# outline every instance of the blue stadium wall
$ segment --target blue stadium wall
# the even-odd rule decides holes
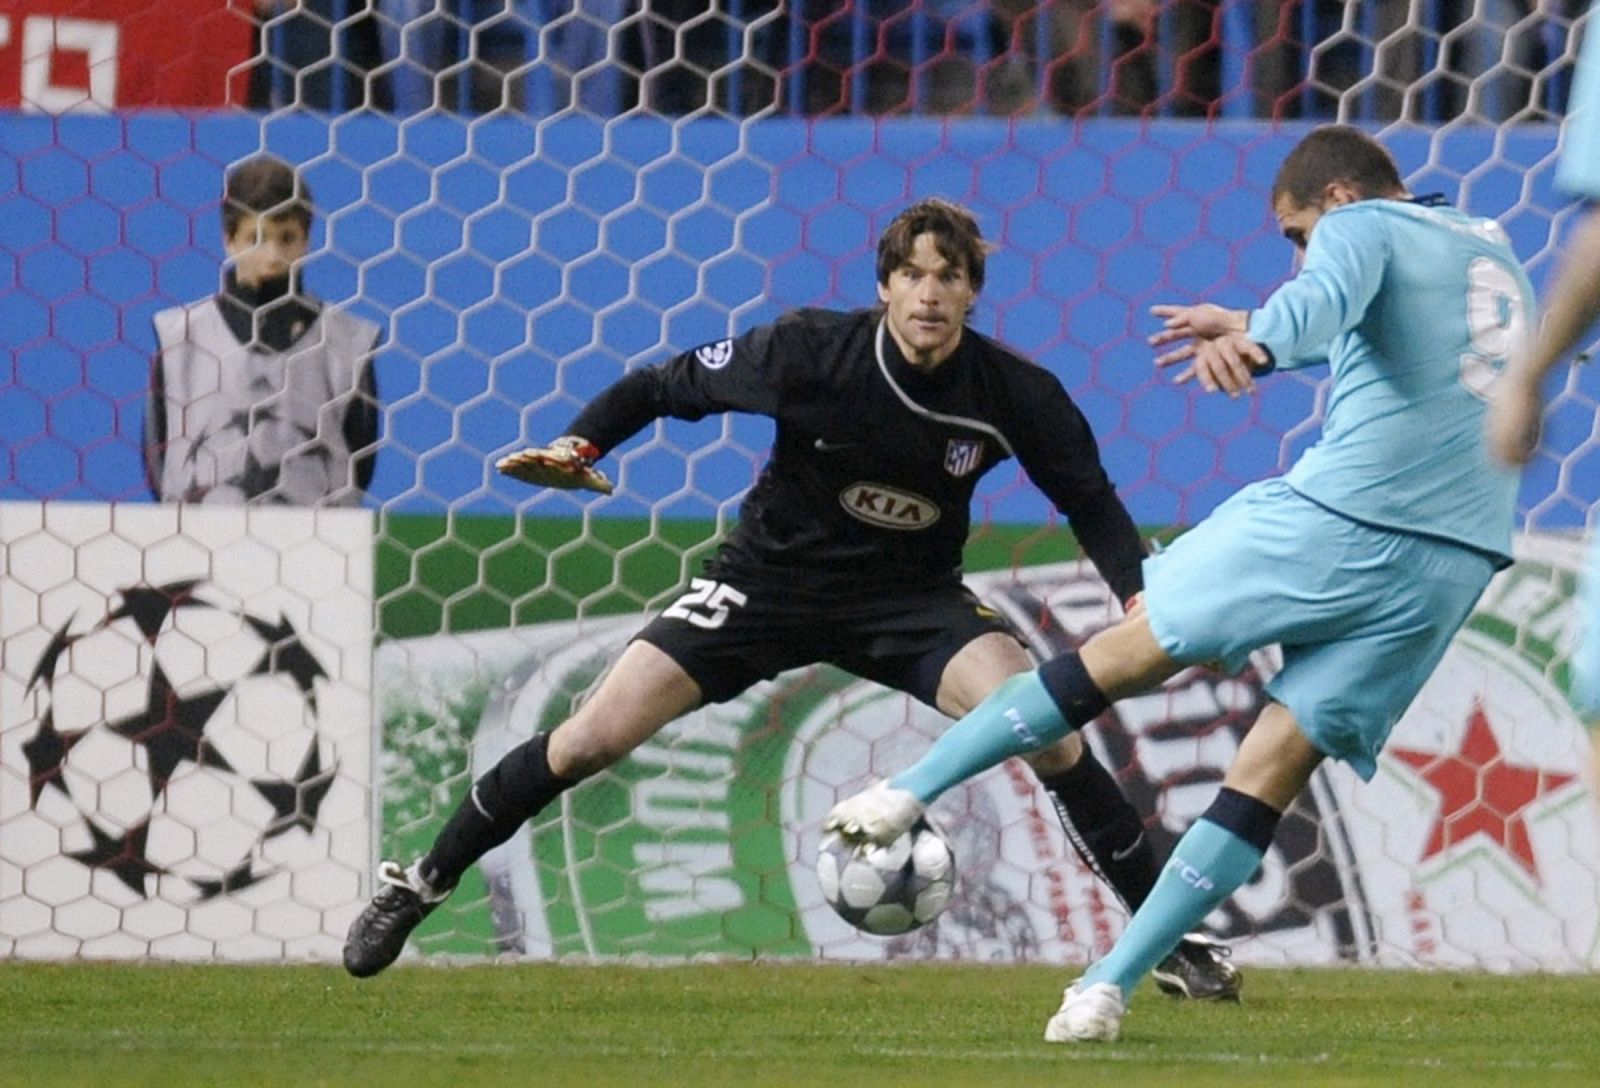
[[[872,237],[910,198],[940,194],[971,203],[999,249],[974,323],[1035,357],[1063,378],[1105,441],[1107,463],[1141,524],[1192,523],[1241,482],[1276,472],[1313,434],[1291,430],[1315,408],[1312,385],[1289,378],[1268,382],[1258,404],[1197,397],[1152,375],[1149,303],[1203,298],[1248,307],[1290,272],[1290,248],[1276,236],[1265,201],[1274,169],[1301,130],[1260,125],[972,120],[699,122],[558,120],[539,128],[514,120],[335,118],[154,114],[52,118],[0,115],[0,342],[10,369],[0,385],[0,499],[147,500],[139,453],[154,311],[214,291],[222,248],[217,209],[225,164],[264,148],[307,167],[320,214],[305,280],[314,292],[379,321],[387,331],[377,376],[388,411],[371,501],[400,512],[576,513],[571,497],[539,497],[494,476],[488,465],[499,452],[558,434],[580,404],[625,371],[806,305],[865,306],[875,301]],[[1567,205],[1552,189],[1554,128],[1405,130],[1389,140],[1419,191],[1438,190],[1504,222],[1539,283],[1548,275],[1553,215]],[[747,486],[771,425],[748,420],[665,424],[666,446],[628,462],[625,493],[596,504],[594,514],[709,516]],[[1600,488],[1580,455],[1560,488],[1554,459],[1532,472],[1524,492],[1541,528],[1579,526]],[[1038,496],[1001,471],[982,494],[991,520],[1026,523],[1048,515]],[[1600,379],[1582,376],[1589,405],[1554,420],[1551,443],[1568,451],[1588,441]]]

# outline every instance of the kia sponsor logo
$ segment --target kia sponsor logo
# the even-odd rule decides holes
[[[928,528],[939,520],[940,509],[933,501],[918,495],[873,483],[856,482],[840,493],[841,504],[851,516],[874,526],[897,530],[919,530]]]

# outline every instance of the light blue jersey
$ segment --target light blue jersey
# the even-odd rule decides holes
[[[1248,336],[1271,350],[1279,368],[1329,363],[1334,379],[1321,438],[1284,477],[1297,492],[1333,511],[1364,524],[1457,542],[1509,561],[1517,474],[1491,461],[1483,438],[1485,399],[1514,342],[1534,320],[1533,291],[1499,224],[1449,208],[1405,200],[1365,200],[1331,210],[1315,223],[1301,272],[1251,314]]]
[[[1562,133],[1562,149],[1556,176],[1557,187],[1575,195],[1600,200],[1600,3],[1590,11],[1587,31],[1581,49]]]

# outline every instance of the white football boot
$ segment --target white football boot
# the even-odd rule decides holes
[[[1083,986],[1081,981],[1066,989],[1060,1008],[1047,1024],[1044,1036],[1046,1041],[1057,1043],[1095,1041],[1112,1042],[1118,1039],[1122,1020],[1126,1011],[1121,988],[1115,984],[1102,982]]]
[[[824,824],[825,830],[838,832],[847,841],[883,846],[893,842],[908,830],[923,813],[925,806],[909,791],[893,787],[884,778],[866,789],[836,804],[829,813]]]

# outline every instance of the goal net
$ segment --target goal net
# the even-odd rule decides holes
[[[557,436],[586,401],[627,372],[803,307],[873,305],[875,235],[914,197],[963,201],[997,247],[973,322],[1053,370],[1092,421],[1111,475],[1142,528],[1164,536],[1196,522],[1241,485],[1285,469],[1316,437],[1325,395],[1317,374],[1275,376],[1248,402],[1206,397],[1153,373],[1150,304],[1203,299],[1248,308],[1293,270],[1266,201],[1276,164],[1310,124],[1339,119],[1381,134],[1413,187],[1501,220],[1538,285],[1547,281],[1573,208],[1553,186],[1555,155],[1585,4],[1540,4],[775,0],[173,0],[157,9],[103,0],[0,0],[0,334],[9,363],[0,398],[0,956],[331,959],[381,857],[416,857],[471,783],[510,747],[571,713],[646,616],[670,604],[729,525],[772,440],[768,421],[738,417],[656,424],[607,458],[615,496],[536,491],[495,476],[496,457]],[[1106,950],[1126,921],[1121,904],[1078,863],[1027,768],[1010,763],[952,792],[934,811],[953,832],[961,881],[950,909],[929,928],[888,942],[854,932],[823,905],[813,872],[821,817],[834,801],[919,753],[948,723],[909,698],[823,666],[792,673],[676,722],[612,770],[571,792],[478,866],[413,941],[420,955],[925,958],[1082,963]],[[1329,767],[1286,819],[1259,875],[1206,923],[1246,962],[1591,970],[1600,958],[1600,830],[1588,736],[1567,695],[1581,533],[1600,490],[1594,452],[1599,381],[1582,367],[1566,372],[1521,495],[1518,564],[1498,578],[1394,737],[1372,784]],[[225,170],[265,151],[298,167],[316,206],[301,280],[329,309],[373,323],[380,429],[370,481],[357,508],[287,509],[267,494],[246,506],[152,503],[142,452],[157,313],[218,291]],[[1237,676],[1190,669],[1154,695],[1121,703],[1087,734],[1166,850],[1213,797],[1275,665],[1265,653]],[[971,581],[1042,658],[1078,643],[1115,615],[1108,591],[1028,480],[1007,464],[981,485],[967,561]]]

